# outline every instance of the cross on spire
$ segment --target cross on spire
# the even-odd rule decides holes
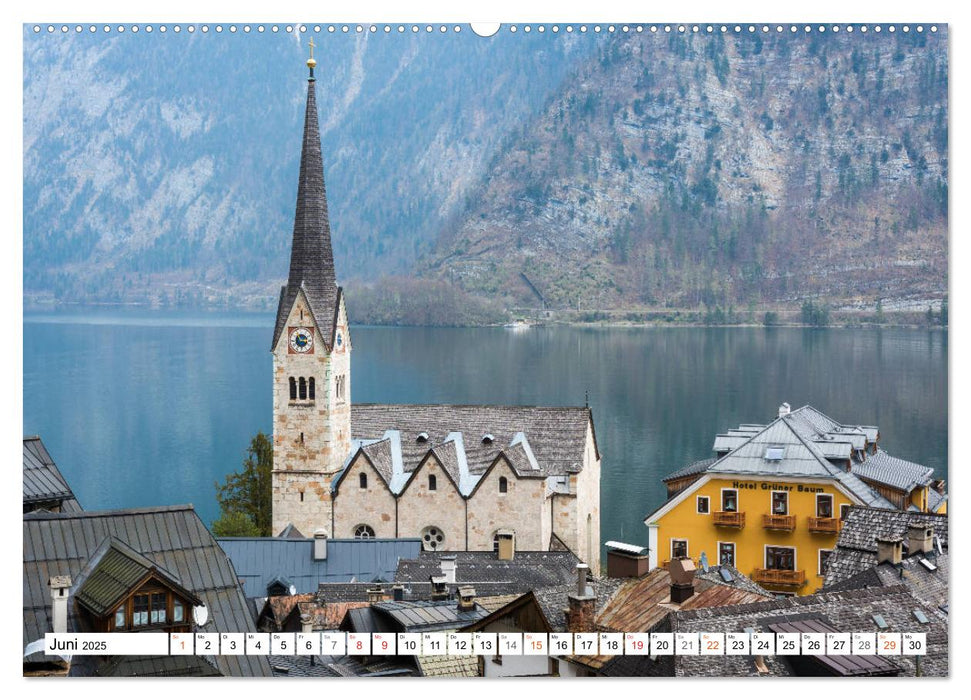
[[[314,41],[312,36],[309,41],[310,55],[307,63],[310,73],[310,79],[313,80],[314,78],[314,68],[317,62],[315,60],[313,54],[313,50],[315,46]]]

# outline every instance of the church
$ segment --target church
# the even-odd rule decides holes
[[[306,536],[378,538],[418,537],[428,551],[524,550],[528,551],[569,550],[598,572],[600,529],[600,457],[589,407],[351,404],[351,340],[343,290],[336,283],[315,95],[314,60],[311,54],[296,208],[288,280],[281,290],[271,349],[273,357],[273,453],[272,496],[274,533],[294,528]]]

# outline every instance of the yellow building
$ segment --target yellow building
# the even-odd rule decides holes
[[[778,418],[767,425],[744,424],[715,438],[715,457],[691,464],[665,478],[669,499],[646,519],[652,568],[683,556],[699,561],[704,553],[708,563],[729,563],[765,587],[780,593],[806,595],[822,587],[828,558],[835,547],[843,515],[852,504],[877,508],[946,513],[944,482],[932,479],[933,469],[892,457],[878,447],[879,430],[872,426],[844,426],[808,405],[794,411],[783,403]]]

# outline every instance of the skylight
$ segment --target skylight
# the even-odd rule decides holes
[[[938,568],[937,566],[925,558],[921,557],[918,562],[926,569],[931,572],[935,572]]]
[[[768,461],[781,461],[784,457],[785,451],[785,447],[779,446],[769,446],[765,453],[765,459]]]
[[[888,625],[883,616],[879,614],[875,614],[871,616],[873,620],[879,629],[887,629]]]
[[[929,620],[922,610],[918,609],[914,609],[913,614],[915,618],[919,623],[924,624],[928,624]]]
[[[733,582],[734,578],[731,572],[723,567],[719,569],[719,573],[724,582],[729,583]]]

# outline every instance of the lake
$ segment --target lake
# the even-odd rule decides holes
[[[602,457],[602,538],[647,544],[643,517],[666,499],[661,477],[694,460],[709,457],[715,434],[745,423],[763,423],[775,418],[780,403],[809,404],[844,423],[879,425],[882,446],[893,455],[933,467],[940,478],[947,478],[947,334],[946,330],[753,328],[610,328],[546,327],[517,331],[500,328],[456,329],[353,327],[353,401],[391,403],[497,403],[543,405],[582,405],[588,396]],[[214,483],[239,468],[252,435],[272,430],[271,315],[132,311],[82,311],[67,313],[24,313],[24,436],[39,433],[86,510],[192,503],[207,524],[219,515]]]

